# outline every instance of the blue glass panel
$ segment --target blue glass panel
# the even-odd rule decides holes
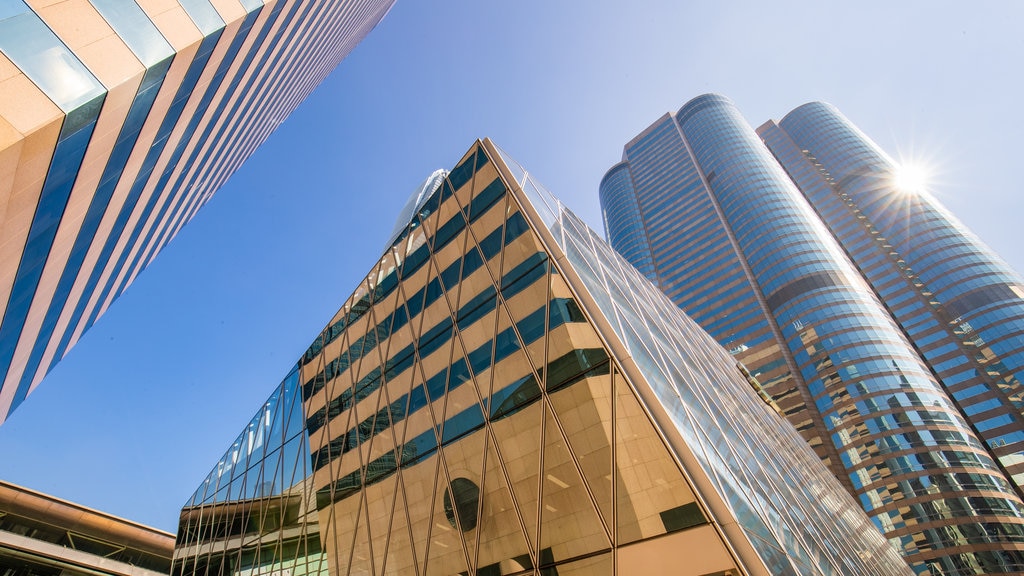
[[[503,277],[503,283],[502,294],[506,299],[510,298],[524,289],[533,284],[536,280],[545,275],[547,267],[543,265],[547,262],[547,254],[538,252],[526,259]]]
[[[506,189],[500,178],[497,178],[483,190],[476,194],[471,200],[469,212],[470,221],[474,221],[481,215],[506,193]]]
[[[48,255],[56,234],[95,123],[104,95],[97,98],[96,106],[84,106],[69,113],[63,127],[44,183],[25,247],[20,260],[9,300],[0,327],[0,365],[5,375],[9,369]],[[28,374],[20,380],[11,403],[12,411],[23,401],[29,390],[33,374]],[[75,129],[75,133],[68,133],[68,129]]]
[[[434,452],[437,447],[436,437],[433,430],[429,430],[412,439],[403,446],[401,451],[402,457],[401,464],[404,466],[412,463]]]
[[[464,306],[460,309],[458,317],[458,328],[462,331],[494,309],[496,302],[496,292],[492,286],[488,286],[485,290],[471,300]]]
[[[418,348],[421,357],[425,357],[437,350],[450,339],[452,331],[452,324],[450,316],[444,320],[425,334],[420,340]]]
[[[446,444],[453,441],[458,438],[483,427],[484,420],[483,415],[479,406],[475,404],[469,408],[449,419],[444,424],[442,440],[442,444]]]
[[[451,171],[447,180],[450,186],[448,190],[450,195],[452,189],[459,189],[469,181],[475,171],[479,170],[488,160],[481,148],[477,148],[476,153],[470,156]]]
[[[490,419],[496,420],[510,415],[540,398],[541,392],[535,377],[532,374],[512,382],[506,387],[493,393],[491,400]]]
[[[428,401],[425,390],[423,385],[419,385],[413,389],[409,396],[409,401],[407,409],[407,414],[411,414],[427,405]]]
[[[425,384],[425,390],[430,401],[435,401],[443,397],[446,391],[447,377],[447,368],[429,379]],[[453,370],[457,370],[461,371],[465,370],[465,363],[460,359],[457,363],[452,365]]]
[[[308,451],[308,439],[303,435],[299,435],[292,439],[284,446],[281,458],[281,477],[280,489],[283,491],[288,489],[306,477],[305,466],[307,459],[306,455]]]

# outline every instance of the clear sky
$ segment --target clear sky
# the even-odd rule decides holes
[[[477,137],[491,137],[597,230],[601,226],[596,188],[605,171],[621,157],[622,145],[659,117],[699,94],[715,90],[733,99],[754,127],[812,99],[832,102],[893,156],[926,160],[932,167],[932,193],[1017,269],[1024,271],[1023,186],[1014,175],[1021,164],[1024,39],[1024,3],[1013,0],[976,3],[915,0],[851,2],[580,1],[546,0],[506,2],[399,0],[389,15],[253,156],[88,333],[0,429],[0,478],[174,532],[180,508],[262,403],[380,255],[399,209],[416,186],[437,167],[451,168]]]

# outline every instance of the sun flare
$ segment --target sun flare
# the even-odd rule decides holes
[[[928,173],[924,168],[919,165],[909,164],[904,164],[896,167],[893,174],[893,185],[900,191],[908,193],[922,193],[927,189],[928,181]]]

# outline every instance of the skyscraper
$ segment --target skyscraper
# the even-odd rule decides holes
[[[1024,487],[1024,389],[1020,381],[1024,374],[1024,280],[925,191],[901,189],[901,167],[831,105],[816,102],[797,107],[778,124],[768,121],[757,131],[927,362],[982,440],[1002,463],[1014,484]]]
[[[1012,353],[1022,345],[1012,337],[1020,332],[1019,280],[930,199],[908,200],[892,212],[891,162],[831,107],[814,103],[796,110],[779,125],[768,123],[761,130],[772,152],[726,98],[714,94],[696,97],[674,114],[666,114],[625,146],[622,162],[609,169],[599,189],[609,242],[734,355],[762,383],[794,425],[916,571],[937,574],[974,574],[1024,571],[1024,507],[1012,477],[1016,472],[1009,424],[1019,418]]]
[[[686,575],[853,574],[906,574],[910,571],[790,425],[756,395],[734,359],[491,141],[475,143],[450,173],[435,173],[418,191],[382,257],[189,499],[181,514],[172,574],[411,574],[580,575],[662,573]]]
[[[82,334],[247,157],[294,108],[382,18],[394,0],[182,0],[178,1],[66,0],[52,2],[9,0],[0,5],[0,290],[0,423],[8,416]]]

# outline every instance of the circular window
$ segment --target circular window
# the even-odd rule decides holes
[[[476,484],[466,478],[455,478],[444,493],[443,502],[445,515],[452,527],[460,527],[464,533],[474,529],[477,523],[477,511],[479,499],[479,489]]]

